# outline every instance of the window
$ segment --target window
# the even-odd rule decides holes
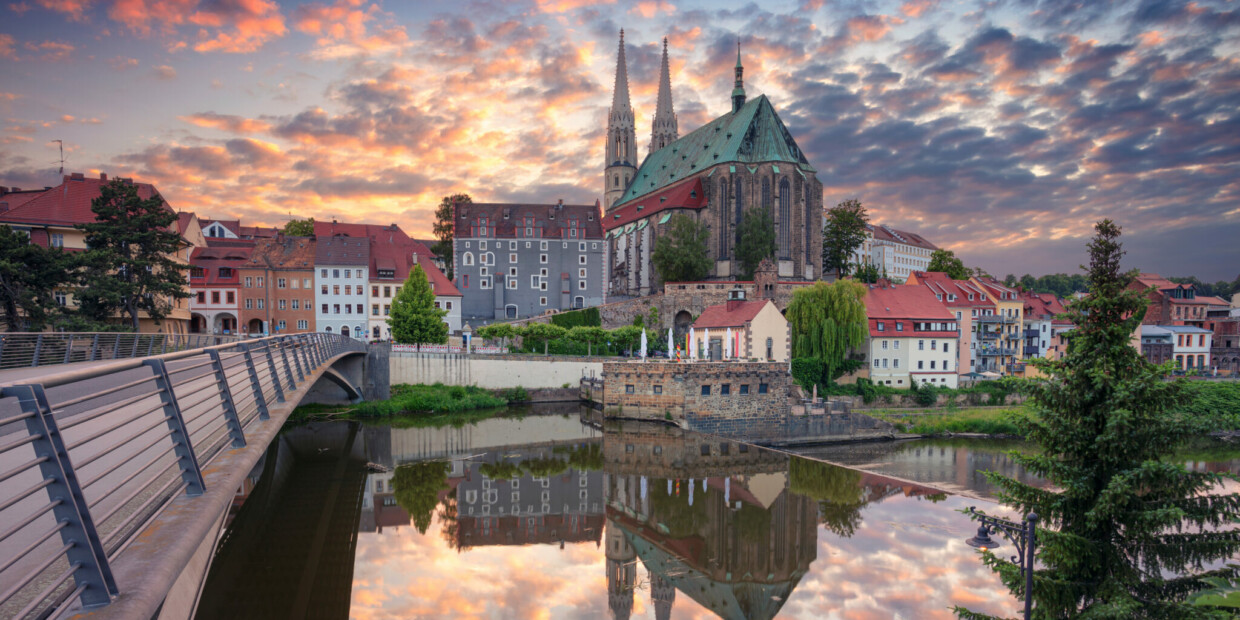
[[[201,304],[205,304],[206,294],[204,291],[199,291],[197,294],[197,303]]]
[[[259,288],[265,288],[265,278],[260,276],[261,277],[256,277],[256,286]]]
[[[372,304],[372,316],[379,316],[379,305],[377,304]]]
[[[653,388],[653,393],[656,395],[661,395],[662,393],[662,386],[660,385],[654,385]]]
[[[339,304],[334,304],[333,306],[334,314],[340,314],[341,312],[341,305]]]
[[[546,241],[541,241],[540,244],[540,250],[544,251],[548,249],[548,242]]]
[[[741,395],[745,395],[749,394],[749,385],[747,384],[743,384],[739,385],[739,392]]]
[[[190,278],[201,278],[205,277],[205,270],[200,267],[191,266],[190,271]]]
[[[364,304],[356,304],[356,313],[360,315],[360,314],[364,314],[363,305]]]
[[[892,361],[892,368],[898,369],[900,367],[899,364],[900,361],[899,358],[893,358]]]
[[[768,384],[764,383],[760,383],[759,385],[758,392],[760,394],[764,394],[768,393]]]
[[[281,310],[285,310],[286,308],[286,300],[282,299],[278,299],[278,309]]]
[[[347,295],[352,295],[352,285],[345,285],[344,288],[344,294]]]
[[[767,338],[766,343],[766,359],[771,360],[773,359],[773,338]]]
[[[299,308],[299,301],[298,299],[295,299],[291,300],[291,306],[293,310],[298,310]]]
[[[281,331],[282,330],[286,329],[286,321],[282,319],[278,321],[278,327]]]
[[[881,349],[883,350],[887,350],[888,348],[888,342],[887,340],[883,340],[882,342],[881,340]]]
[[[548,255],[546,254],[540,254],[540,264],[548,264]]]
[[[220,292],[218,291],[211,291],[211,304],[219,304],[221,299]]]
[[[936,340],[931,340],[930,342],[931,346],[931,350],[936,350],[937,342]]]
[[[64,248],[64,237],[62,233],[50,233],[50,243],[51,247],[60,248]]]
[[[579,264],[582,265],[586,265],[587,263],[587,256],[585,255],[580,255],[579,258]]]
[[[447,311],[448,310],[452,310],[452,303],[451,301],[447,301],[445,302],[446,306]]]
[[[544,306],[548,305],[548,298],[546,297],[541,297],[539,298],[540,302],[540,306]]]
[[[303,278],[302,281],[302,288],[307,289],[311,289],[312,286],[310,278]]]
[[[377,298],[379,295],[379,288],[377,285],[373,285],[375,286],[372,286],[371,296]]]
[[[62,306],[67,306],[67,294],[63,291],[54,291],[54,298],[57,305]]]
[[[701,388],[701,395],[705,396],[710,395],[711,391],[711,386],[709,385],[702,385]]]
[[[388,303],[383,306],[385,316],[390,316],[390,311],[391,307]]]
[[[626,384],[625,389],[626,394],[633,394],[635,390],[634,385],[632,384]]]
[[[885,323],[881,321],[877,321],[877,328],[876,326],[877,331],[881,332],[885,331]]]
[[[463,256],[463,264],[466,266],[470,266],[474,265],[474,261],[473,254],[469,252],[465,252]]]
[[[326,295],[328,294],[328,285],[326,284],[322,284],[321,287],[321,294]]]
[[[896,340],[892,342],[894,346],[893,345],[894,350],[899,350],[900,348],[900,342],[902,341]]]
[[[945,354],[949,351],[950,342],[946,341],[943,343],[943,347],[942,349]]]
[[[248,288],[252,288],[252,281],[253,281],[252,277],[245,277],[245,287]]]
[[[464,289],[469,287],[469,275],[467,274],[463,274],[462,276],[463,280],[462,280]]]
[[[321,313],[326,315],[329,311],[329,305],[325,303],[321,305]]]
[[[897,322],[896,321],[895,326],[897,332],[902,332],[903,330],[903,322]]]
[[[264,309],[265,304],[265,300],[262,298],[258,298],[257,301],[257,309]]]
[[[297,329],[302,330],[308,330],[308,320],[298,320],[297,325]]]
[[[284,289],[288,286],[286,286],[287,282],[285,278],[278,278],[277,281],[277,288],[280,289]]]
[[[925,341],[923,340],[919,340],[918,343],[918,350],[924,350],[925,348]]]
[[[924,368],[924,361],[919,360],[917,363],[917,368],[920,370]]]
[[[332,291],[334,295],[340,295],[341,290],[340,289],[340,285],[336,284],[332,286]]]
[[[245,305],[245,309],[252,309],[253,307],[253,299],[251,298],[247,298],[246,297],[244,307]]]
[[[930,363],[930,367],[931,369],[935,369],[936,367],[936,362],[933,360],[931,360]]]
[[[720,394],[724,396],[730,395],[730,384],[721,384]]]

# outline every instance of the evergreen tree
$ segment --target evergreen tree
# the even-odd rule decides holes
[[[1161,380],[1169,368],[1150,365],[1129,342],[1145,315],[1147,300],[1144,292],[1126,290],[1135,274],[1120,272],[1120,228],[1108,219],[1096,224],[1097,235],[1089,245],[1091,260],[1089,275],[1090,295],[1068,305],[1069,317],[1076,326],[1066,356],[1060,360],[1037,359],[1032,361],[1047,377],[1026,385],[1035,414],[1015,420],[1025,436],[1039,448],[1030,454],[1012,453],[1012,458],[1028,472],[1048,480],[1050,488],[1037,487],[988,471],[1002,503],[1040,516],[1038,559],[1043,568],[1035,572],[1033,591],[1036,617],[1143,618],[1206,617],[1210,611],[1183,602],[1194,592],[1211,586],[1205,578],[1236,576],[1237,565],[1205,572],[1203,565],[1233,558],[1240,549],[1240,533],[1231,527],[1240,515],[1240,494],[1212,494],[1224,482],[1221,473],[1189,472],[1170,455],[1188,426],[1170,411],[1178,404],[1182,384]],[[1014,594],[1022,597],[1025,583],[1018,567],[987,552],[984,559]],[[960,616],[981,617],[958,608]]]
[[[825,379],[834,380],[844,367],[848,351],[862,346],[868,333],[865,303],[866,286],[852,280],[839,280],[830,284],[820,282],[795,290],[785,313],[792,333],[792,358],[815,358],[822,361]]]
[[[849,267],[854,261],[855,252],[861,247],[866,238],[868,218],[866,210],[858,200],[849,199],[828,210],[826,221],[823,231],[822,264],[824,273],[835,269],[838,278],[844,277]]]
[[[741,276],[743,280],[752,280],[756,269],[763,259],[774,257],[777,245],[774,223],[769,208],[753,207],[745,212],[738,231],[739,240],[737,245],[736,254],[741,263]]]
[[[703,280],[709,273],[712,263],[707,249],[709,234],[705,227],[684,214],[677,214],[670,219],[668,232],[658,238],[651,256],[652,262],[656,271],[663,282],[685,282]]]
[[[314,236],[314,231],[315,219],[313,217],[305,219],[292,219],[285,224],[282,231],[285,235],[290,236],[307,237]]]
[[[144,200],[139,195],[137,185],[117,179],[103,185],[99,196],[90,202],[96,221],[78,227],[86,232],[87,251],[81,259],[84,266],[82,288],[76,293],[80,310],[87,319],[103,324],[120,312],[135,332],[139,329],[139,317],[144,313],[158,323],[172,311],[174,300],[190,298],[185,271],[189,267],[173,258],[182,250],[183,240],[174,228],[178,217],[158,194]]]
[[[405,344],[442,344],[447,342],[448,326],[442,321],[447,311],[435,308],[435,295],[420,265],[415,265],[392,303],[391,312],[388,320],[394,342]]]
[[[962,260],[956,257],[951,250],[939,249],[932,253],[930,262],[927,268],[927,272],[942,272],[947,274],[951,278],[955,280],[966,280],[970,277],[970,272],[965,266]]]
[[[9,332],[28,331],[42,331],[59,308],[55,298],[55,290],[69,283],[75,267],[73,256],[58,248],[45,248],[31,242],[28,234],[14,231],[6,224],[0,227],[0,309],[4,314],[4,324]]]
[[[433,233],[439,241],[431,249],[436,255],[443,258],[447,268],[446,276],[450,280],[454,279],[453,268],[454,211],[454,204],[469,204],[473,201],[469,194],[459,193],[443,197],[440,204],[435,213],[435,222],[433,226]]]

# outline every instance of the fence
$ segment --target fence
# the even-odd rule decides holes
[[[51,376],[39,383],[0,386],[0,551],[0,618],[44,617],[76,598],[87,608],[108,604],[118,591],[109,566],[165,504],[182,492],[192,497],[204,493],[202,469],[227,449],[245,447],[248,428],[269,416],[267,411],[339,353],[365,350],[364,343],[333,334],[298,334],[230,343]],[[81,340],[95,342],[89,334]]]
[[[430,344],[392,344],[392,352],[417,353],[466,353],[464,346]],[[502,354],[508,352],[503,347],[495,346],[471,346],[469,352],[480,354]]]
[[[157,334],[114,332],[84,333],[44,333],[9,332],[0,334],[0,370],[54,365],[80,362],[147,357],[240,341],[240,336],[225,336],[202,334]]]

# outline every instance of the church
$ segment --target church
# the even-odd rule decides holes
[[[713,263],[708,279],[735,280],[742,270],[735,254],[744,211],[758,206],[770,211],[776,230],[777,250],[774,259],[780,281],[810,281],[820,278],[823,185],[765,94],[747,101],[739,43],[730,111],[680,138],[673,105],[667,43],[664,39],[656,108],[647,155],[640,161],[637,154],[635,114],[630,103],[623,31],[621,31],[612,105],[609,112],[604,172],[604,222],[608,296],[642,296],[661,291],[663,283],[650,260],[657,240],[669,231],[669,222],[675,214],[685,214],[709,229],[708,252]]]

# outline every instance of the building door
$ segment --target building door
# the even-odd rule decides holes
[[[720,361],[722,358],[722,339],[711,339],[709,348],[710,350],[709,355],[711,361]]]
[[[350,336],[350,328],[347,326],[343,326],[341,329],[341,335],[348,337]]]

